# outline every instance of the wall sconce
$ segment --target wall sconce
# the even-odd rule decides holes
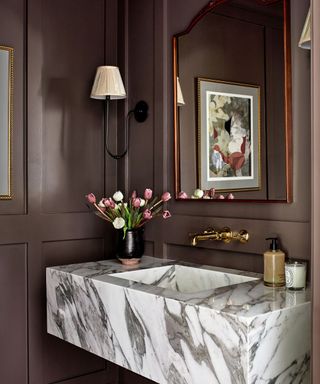
[[[177,77],[177,105],[180,106],[184,106],[185,104],[185,103],[182,91],[181,89],[179,77]]]
[[[129,111],[126,117],[125,128],[125,150],[120,154],[113,154],[109,148],[109,106],[110,100],[122,99],[126,98],[126,93],[120,73],[119,68],[114,66],[98,66],[96,73],[95,78],[90,97],[94,99],[105,100],[105,117],[104,121],[105,137],[105,148],[108,154],[115,159],[120,159],[126,155],[128,151],[128,124],[130,116],[133,114],[137,122],[144,122],[148,115],[148,104],[144,101],[139,101],[133,110]]]
[[[300,39],[299,44],[298,44],[300,48],[309,49],[311,49],[311,14],[310,9],[309,9],[305,22]]]

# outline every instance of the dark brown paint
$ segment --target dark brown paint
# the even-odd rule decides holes
[[[0,301],[1,305],[0,322],[0,352],[1,356],[0,365],[0,382],[8,384],[27,384],[27,379],[28,369],[26,355],[27,357],[27,265],[28,261],[27,256],[27,244],[16,244],[14,245],[0,245]]]
[[[75,2],[36,0],[5,0],[0,2],[0,43],[14,47],[14,116],[13,139],[13,201],[0,201],[0,300],[1,304],[0,327],[1,338],[0,349],[0,382],[7,384],[35,384],[62,383],[66,384],[117,383],[118,368],[97,357],[46,334],[45,266],[102,259],[112,255],[112,229],[88,211],[84,197],[86,193],[93,191],[98,195],[111,194],[117,187],[116,167],[103,153],[103,103],[89,99],[90,90],[96,66],[106,64],[116,64],[123,46],[123,40],[119,40],[118,28],[123,27],[122,14],[118,14],[118,7],[123,7],[122,1],[112,0],[82,0]],[[117,124],[116,107],[111,114],[112,124]]]
[[[0,283],[5,286],[0,299],[6,309],[0,316],[0,328],[6,333],[0,343],[0,382],[8,384],[48,384],[53,381],[66,384],[147,383],[146,379],[122,370],[119,380],[117,367],[58,340],[46,334],[44,269],[48,265],[88,261],[112,256],[112,229],[87,212],[81,197],[87,185],[79,174],[72,180],[65,177],[58,181],[58,195],[50,188],[50,180],[41,178],[44,170],[53,170],[56,162],[62,173],[66,164],[68,177],[76,166],[75,158],[82,146],[86,154],[86,143],[74,133],[79,120],[75,110],[81,116],[85,129],[92,130],[92,139],[96,142],[102,131],[103,109],[99,102],[79,100],[80,95],[60,86],[54,92],[67,92],[67,112],[74,116],[67,132],[67,155],[63,164],[44,135],[49,126],[56,141],[59,133],[49,117],[60,101],[41,86],[50,83],[52,71],[60,70],[47,61],[55,45],[67,34],[69,39],[76,32],[64,30],[64,34],[59,34],[60,24],[54,24],[55,14],[64,15],[64,5],[61,1],[52,10],[47,0],[3,0],[0,5],[0,30],[1,42],[15,47],[15,111],[13,168],[15,200],[0,202],[0,265],[3,275]],[[171,38],[176,33],[184,29],[199,9],[207,4],[207,0],[127,0],[123,1],[105,0],[105,22],[99,14],[89,17],[90,23],[98,19],[98,25],[92,26],[93,34],[87,32],[91,27],[86,21],[88,7],[83,1],[77,4],[83,24],[69,15],[68,19],[70,28],[77,25],[76,38],[97,49],[90,51],[93,57],[81,66],[81,73],[69,84],[80,92],[78,81],[83,81],[89,90],[94,71],[89,75],[89,64],[98,65],[105,54],[106,63],[119,63],[130,95],[127,103],[114,102],[111,123],[123,122],[124,112],[142,98],[150,105],[149,119],[143,124],[132,124],[130,157],[118,163],[102,154],[90,153],[88,163],[82,162],[82,173],[95,186],[97,194],[110,194],[119,185],[127,189],[144,189],[147,185],[159,193],[167,189],[173,191],[173,159]],[[279,234],[290,256],[309,259],[310,247],[310,184],[308,152],[310,148],[308,131],[301,126],[308,127],[308,53],[294,48],[293,53],[293,140],[294,144],[293,179],[293,204],[218,204],[213,207],[197,203],[170,202],[169,207],[173,215],[172,221],[155,221],[146,228],[147,251],[159,257],[167,256],[203,263],[262,271],[261,253],[265,249],[264,236],[271,231]],[[188,234],[214,224],[218,226],[228,225],[235,229],[248,228],[253,238],[246,246],[203,243],[200,248],[190,248]],[[293,39],[297,40],[302,24],[307,5],[299,0],[293,0]],[[73,63],[72,57],[78,57],[81,46],[72,44],[62,59],[62,66]],[[103,0],[93,0],[95,12],[103,7]],[[51,32],[42,24],[51,17]],[[106,40],[101,42],[100,31],[105,28]],[[15,300],[7,300],[9,288],[14,295]],[[103,163],[106,175],[101,183]],[[317,306],[314,321],[319,322]],[[314,242],[315,256],[319,253]],[[314,300],[319,297],[315,289]],[[317,195],[314,200],[317,211]],[[314,231],[320,225],[316,221]]]

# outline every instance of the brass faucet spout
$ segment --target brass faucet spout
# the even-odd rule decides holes
[[[195,246],[197,245],[198,241],[213,240],[218,240],[218,233],[214,231],[210,232],[209,232],[201,234],[194,234],[192,237],[192,245]]]
[[[196,246],[199,240],[200,241],[212,240],[217,241],[223,241],[224,243],[228,243],[232,241],[233,240],[237,240],[241,243],[246,243],[249,239],[249,235],[247,231],[245,230],[241,230],[238,232],[232,232],[230,228],[226,227],[221,230],[208,229],[202,233],[190,234],[192,246]]]

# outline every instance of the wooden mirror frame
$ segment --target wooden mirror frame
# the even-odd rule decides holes
[[[267,6],[278,2],[283,1],[284,29],[284,85],[284,103],[285,111],[284,115],[285,131],[286,189],[286,200],[276,200],[236,199],[232,200],[224,199],[179,199],[178,195],[181,190],[180,149],[178,117],[177,94],[178,59],[178,38],[189,33],[200,20],[219,5],[229,2],[229,0],[212,0],[195,16],[185,30],[173,36],[172,42],[173,46],[173,94],[174,108],[173,112],[174,122],[174,174],[175,200],[189,201],[232,202],[251,202],[274,203],[292,203],[292,79],[291,56],[290,12],[290,0],[255,0],[262,5]]]

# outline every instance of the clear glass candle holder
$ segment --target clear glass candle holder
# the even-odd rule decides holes
[[[301,290],[305,289],[306,285],[306,274],[307,266],[305,262],[291,260],[291,261],[285,263],[285,269],[286,285],[287,289],[292,290]]]

